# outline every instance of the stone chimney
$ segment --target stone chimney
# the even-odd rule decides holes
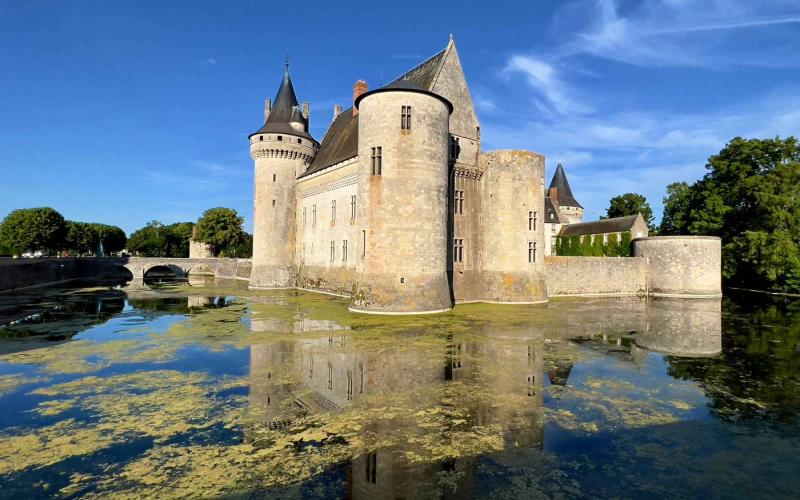
[[[265,100],[264,117],[265,123],[268,118],[269,114],[271,110],[271,104],[272,106],[271,98],[266,98]]]
[[[558,188],[556,187],[550,187],[549,189],[548,196],[551,200],[555,200],[557,201]]]
[[[307,121],[309,120],[310,112],[310,103],[306,101],[302,102],[302,115]]]
[[[335,120],[342,112],[342,105],[336,104],[335,106],[334,104],[333,115],[333,120]]]
[[[363,80],[359,80],[354,83],[353,89],[353,114],[354,116],[358,114],[358,111],[355,105],[355,100],[361,95],[367,92],[368,88],[367,83]]]

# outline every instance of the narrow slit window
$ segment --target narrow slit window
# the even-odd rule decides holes
[[[317,213],[316,204],[313,204],[312,207],[312,227],[314,227],[316,226],[317,218]]]
[[[365,258],[366,252],[366,230],[362,230],[362,255],[362,259]]]
[[[356,195],[352,195],[351,198],[351,219],[355,220],[356,216]]]
[[[335,241],[331,241],[331,247],[330,245],[331,251],[330,260],[332,264],[333,263],[335,259]]]
[[[401,130],[411,130],[411,116],[412,106],[402,106],[401,113]]]
[[[463,239],[454,239],[453,258],[454,262],[463,262]]]
[[[276,174],[273,174],[273,182],[276,182]]]
[[[335,224],[336,220],[336,200],[331,201],[331,224]]]
[[[463,214],[464,202],[464,190],[455,190],[455,200],[454,205],[456,214]]]
[[[528,241],[528,263],[532,263],[536,262],[537,243],[535,242],[530,241],[529,243]]]
[[[345,263],[347,262],[348,254],[348,240],[343,240],[342,249],[342,262]]]
[[[382,147],[371,147],[371,175],[382,175]]]
[[[307,223],[307,207],[303,207],[303,226],[305,227]]]

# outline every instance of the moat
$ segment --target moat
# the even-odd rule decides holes
[[[739,295],[707,300],[612,298],[557,299],[537,306],[460,305],[448,313],[426,316],[383,317],[348,313],[346,299],[299,291],[250,291],[242,281],[195,281],[170,285],[42,289],[0,296],[0,498],[144,497],[517,498],[550,497],[794,497],[800,484],[800,302],[757,295]]]

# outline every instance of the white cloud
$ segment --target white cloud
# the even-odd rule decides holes
[[[504,73],[520,73],[524,75],[529,86],[538,92],[540,99],[534,99],[534,103],[545,113],[554,112],[561,115],[580,113],[581,114],[589,112],[590,108],[583,104],[560,77],[557,68],[552,64],[530,55],[512,55],[504,69]]]
[[[206,61],[207,64],[211,66],[212,66],[216,65],[218,61],[216,59],[212,58],[207,58]]]
[[[586,54],[642,66],[701,66],[706,67],[757,66],[797,67],[800,63],[796,56],[800,46],[794,25],[800,24],[800,3],[781,0],[699,0],[695,1],[649,0],[638,3],[636,7],[622,15],[616,0],[587,0],[567,5],[570,13],[576,11],[576,4],[593,15],[585,17],[585,23],[557,53],[563,57]],[[775,31],[788,30],[775,37],[761,36],[755,49],[745,40],[742,31],[747,30],[747,39],[764,34],[764,29]]]

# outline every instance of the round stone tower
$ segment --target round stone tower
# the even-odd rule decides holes
[[[406,314],[439,312],[452,308],[453,302],[447,272],[448,247],[447,210],[449,116],[453,109],[452,104],[443,97],[420,88],[405,79],[356,97],[354,106],[358,116],[358,208],[357,219],[361,228],[360,254],[357,267],[360,276],[351,311]]]
[[[319,145],[308,132],[308,107],[299,108],[287,65],[286,69],[273,106],[267,101],[264,126],[249,136],[251,158],[255,161],[254,189],[253,255],[250,286],[254,288],[283,288],[296,286],[297,271],[295,261],[295,213],[296,209],[295,184],[296,178],[303,172],[314,157]]]

